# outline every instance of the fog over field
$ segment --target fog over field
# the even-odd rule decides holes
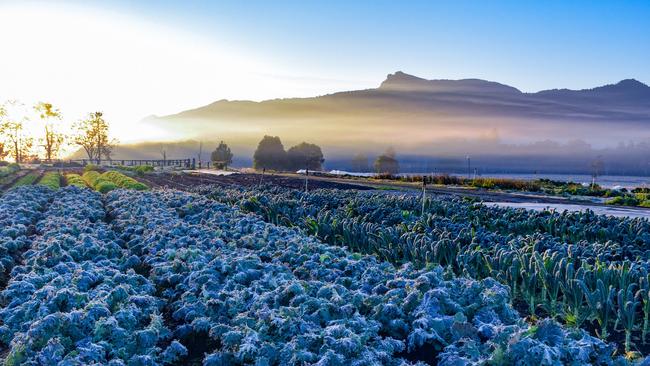
[[[650,166],[650,87],[640,81],[628,79],[612,84],[584,90],[553,89],[532,93],[524,93],[513,87],[494,82],[475,79],[451,80],[427,80],[400,72],[388,75],[378,88],[337,93],[309,98],[274,99],[261,102],[220,100],[208,105],[169,116],[149,116],[142,121],[145,125],[165,130],[180,140],[209,141],[214,144],[223,139],[229,141],[242,164],[250,161],[250,154],[263,135],[279,135],[286,146],[306,140],[321,145],[326,153],[327,168],[348,169],[350,157],[359,153],[374,156],[390,146],[396,149],[405,169],[412,171],[453,171],[465,169],[464,160],[469,154],[484,171],[550,172],[586,171],[594,159],[605,160],[608,171],[619,174],[647,174]],[[129,146],[129,154],[152,155],[152,148]],[[178,154],[198,149],[198,143],[180,143]]]

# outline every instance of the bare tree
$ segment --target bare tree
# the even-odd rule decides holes
[[[64,135],[56,130],[56,121],[60,121],[61,117],[60,111],[52,106],[50,103],[39,102],[34,107],[44,125],[44,131],[45,133],[41,140],[42,141],[42,145],[45,151],[45,160],[49,162],[54,158],[57,158],[61,147],[64,141]]]
[[[5,147],[5,138],[3,128],[4,117],[6,116],[6,111],[3,105],[1,103],[0,106],[0,161],[3,161],[9,153],[9,152]]]
[[[202,155],[203,145],[202,141],[200,141],[199,146],[198,156],[199,168],[203,167],[202,166]]]
[[[163,166],[166,165],[167,156],[167,152],[166,147],[165,145],[161,145],[160,150],[163,160]]]
[[[8,155],[12,156],[16,163],[22,163],[27,156],[29,156],[33,143],[33,139],[28,136],[24,128],[24,123],[28,120],[25,113],[17,113],[18,110],[22,109],[24,105],[16,101],[8,101],[1,107],[0,118],[0,133],[3,137],[5,145],[9,145]],[[13,113],[9,113],[7,109],[11,109]],[[23,117],[18,117],[19,114]]]
[[[117,144],[117,140],[109,138],[109,124],[104,120],[102,112],[95,112],[90,114],[87,118],[78,122],[75,126],[77,134],[74,138],[74,143],[84,149],[88,156],[89,160],[94,160],[101,164],[102,155],[110,160],[112,156],[114,146]]]
[[[3,142],[0,142],[0,161],[4,161],[4,159],[8,156],[9,152],[10,151],[6,150]]]
[[[591,162],[592,180],[592,188],[595,187],[596,183],[596,179],[603,173],[604,169],[604,161],[602,160],[602,156],[599,156]]]

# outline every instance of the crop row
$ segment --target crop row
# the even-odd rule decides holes
[[[433,362],[452,364],[471,362],[513,362],[523,356],[531,365],[546,362],[583,364],[587,363],[612,364],[611,349],[580,331],[567,331],[548,319],[532,329],[518,317],[510,305],[506,288],[489,279],[476,281],[464,278],[444,277],[441,269],[419,270],[408,264],[399,269],[370,257],[351,253],[340,247],[329,246],[290,230],[267,224],[223,205],[178,192],[139,193],[120,191],[108,195],[108,205],[113,224],[132,249],[139,253],[154,283],[168,304],[166,312],[176,326],[175,335],[186,342],[206,342],[198,348],[212,351],[203,360],[205,365],[274,364],[290,365],[311,364],[335,365],[404,364],[399,358]]]
[[[40,176],[40,173],[33,171],[19,178],[13,185],[13,187],[18,187],[32,185],[37,182]]]
[[[141,190],[147,190],[148,187],[134,179],[116,171],[109,171],[102,173],[92,170],[91,170],[84,173],[82,177],[83,181],[90,187],[99,192],[106,193],[118,188]]]
[[[22,252],[28,248],[30,244],[29,236],[33,230],[33,226],[42,216],[42,212],[50,199],[51,192],[43,187],[32,188],[22,187],[10,191],[4,194],[0,199],[0,276],[0,289],[4,287],[8,280],[9,275],[14,266],[20,261]]]
[[[154,287],[147,279],[133,271],[139,260],[122,247],[123,243],[103,220],[105,214],[99,194],[71,187],[56,192],[42,220],[38,222],[30,248],[24,254],[23,263],[13,269],[10,282],[1,295],[2,308],[0,312],[0,342],[9,346],[10,351],[5,361],[7,365],[29,364],[50,365],[106,364],[113,365],[149,365],[175,362],[184,349],[178,342],[167,342],[171,332],[164,326],[160,312],[161,302],[154,294]],[[162,344],[170,344],[164,351],[157,347]],[[37,189],[31,187],[24,192]]]
[[[351,250],[375,255],[379,258],[396,264],[411,263],[421,268],[436,264],[443,265],[457,274],[466,274],[478,279],[492,277],[509,286],[514,300],[519,300],[526,304],[528,313],[534,316],[549,316],[575,327],[597,328],[599,336],[607,340],[611,334],[624,333],[626,351],[632,350],[634,334],[637,348],[646,342],[650,316],[650,295],[648,255],[649,233],[648,220],[611,218],[585,213],[534,213],[524,210],[500,209],[449,198],[430,199],[424,202],[412,196],[394,196],[383,194],[369,194],[358,197],[356,192],[320,191],[309,193],[287,190],[250,191],[207,187],[198,190],[211,198],[238,205],[246,211],[257,213],[268,221],[295,227],[328,243],[347,247]],[[585,238],[602,239],[607,242],[590,242]]]
[[[0,166],[0,186],[10,183],[16,173],[20,170],[20,166],[17,164],[10,164],[6,166]]]
[[[13,268],[8,286],[0,294],[0,343],[10,349],[5,364],[71,364],[148,365],[202,363],[207,366],[255,364],[260,365],[405,365],[422,362],[450,365],[476,363],[537,365],[542,364],[626,364],[625,359],[612,357],[613,348],[580,330],[564,328],[548,318],[530,327],[511,306],[507,287],[492,279],[475,280],[456,276],[436,266],[420,269],[408,263],[399,268],[370,256],[352,253],[339,246],[330,246],[295,230],[264,223],[258,217],[196,195],[172,191],[144,192],[117,190],[103,196],[89,190],[67,187],[54,192],[34,185],[0,198],[0,202],[13,197],[15,206],[41,203],[32,221],[33,233],[26,232],[20,265]]]
[[[61,186],[61,175],[57,172],[52,171],[45,173],[40,180],[38,184],[42,185],[55,190],[60,188]]]
[[[67,174],[65,175],[66,185],[70,186],[74,186],[78,188],[86,188],[87,186],[85,182],[82,177],[78,174],[74,174],[70,173],[72,174]]]

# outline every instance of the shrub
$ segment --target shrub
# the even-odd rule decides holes
[[[624,195],[626,196],[619,196],[612,199],[606,202],[606,204],[611,205],[635,206],[636,206],[641,203],[639,199],[637,197],[629,195]]]

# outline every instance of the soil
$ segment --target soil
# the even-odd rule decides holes
[[[305,185],[304,177],[272,174],[265,174],[262,178],[262,174],[234,174],[226,176],[219,176],[208,174],[193,173],[189,174],[179,174],[158,173],[154,174],[148,174],[143,177],[134,177],[153,188],[170,188],[186,190],[196,186],[210,184],[215,184],[223,186],[237,186],[250,187],[259,185],[261,180],[263,184],[269,184],[287,188],[304,189]],[[374,188],[361,185],[331,181],[319,180],[309,178],[308,185],[308,189],[340,189],[347,190],[351,189],[362,190],[369,190]]]
[[[3,192],[12,187],[18,179],[28,174],[30,172],[27,170],[20,170],[12,176],[11,177],[6,183],[0,186],[0,192]]]

